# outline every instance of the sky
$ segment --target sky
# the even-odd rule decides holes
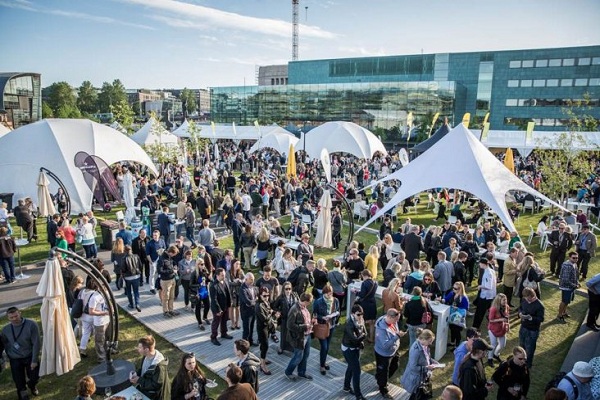
[[[0,0],[0,72],[41,72],[43,88],[61,80],[78,87],[86,79],[98,87],[119,78],[127,88],[205,88],[215,86],[255,85],[258,65],[286,64],[292,58],[292,0]],[[594,0],[339,0],[299,0],[299,60],[387,55],[583,46],[600,44],[600,0]]]

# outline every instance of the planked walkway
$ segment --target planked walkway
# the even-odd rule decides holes
[[[226,366],[234,360],[233,340],[220,339],[222,346],[216,346],[210,343],[210,327],[205,331],[199,331],[194,314],[183,309],[183,291],[180,292],[179,301],[175,301],[175,309],[181,312],[179,316],[172,318],[164,318],[158,296],[149,294],[149,286],[145,285],[140,290],[141,313],[127,308],[127,299],[122,290],[114,294],[121,309],[185,352],[194,352],[199,361],[212,371],[223,377]],[[354,398],[342,390],[346,364],[331,357],[327,357],[331,369],[325,377],[319,373],[319,350],[312,347],[308,363],[307,373],[313,376],[313,382],[301,379],[295,382],[288,381],[283,374],[290,358],[285,354],[277,355],[277,344],[271,342],[267,358],[273,362],[269,367],[273,374],[268,377],[259,371],[260,383],[259,396],[261,400],[279,399],[294,400],[305,400],[309,394],[315,400]],[[365,397],[376,399],[381,399],[374,376],[364,372],[361,377],[361,388]],[[390,394],[396,399],[405,400],[409,398],[408,393],[398,386],[390,384]],[[236,339],[241,339],[241,329],[228,332]],[[398,372],[391,380],[395,382],[399,381]],[[258,355],[258,347],[253,347],[251,351]]]

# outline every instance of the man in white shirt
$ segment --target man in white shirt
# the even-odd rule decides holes
[[[477,304],[477,308],[473,322],[472,327],[479,329],[485,315],[490,307],[493,300],[497,294],[496,287],[497,282],[496,273],[492,265],[484,255],[479,261],[481,270],[483,274],[481,282],[478,288],[479,292],[478,296],[476,300]]]
[[[243,193],[243,194],[241,198],[242,202],[242,206],[243,214],[245,220],[249,221],[251,220],[250,215],[252,199],[251,198],[247,191],[244,188]]]

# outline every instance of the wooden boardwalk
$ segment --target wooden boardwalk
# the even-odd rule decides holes
[[[175,301],[175,309],[181,312],[179,316],[172,318],[164,318],[158,297],[149,293],[149,287],[146,285],[140,289],[141,314],[126,307],[128,302],[122,290],[114,294],[121,309],[185,352],[194,352],[199,361],[212,371],[223,377],[226,366],[235,359],[233,349],[233,340],[220,339],[222,346],[215,346],[210,341],[210,328],[204,331],[199,331],[194,314],[183,309],[183,291],[180,292],[179,301]],[[313,382],[301,379],[295,382],[288,381],[283,374],[290,358],[287,354],[277,355],[277,343],[271,342],[268,357],[273,362],[269,367],[273,374],[268,377],[259,371],[260,383],[259,396],[261,400],[279,399],[294,400],[305,400],[309,397],[314,400],[353,398],[355,396],[342,392],[346,363],[328,356],[330,370],[325,377],[319,373],[319,350],[312,347],[308,363],[307,373],[313,376]],[[374,376],[363,372],[361,379],[361,388],[365,397],[374,399],[381,398]],[[406,400],[410,396],[399,386],[390,384],[390,394],[396,399]],[[241,339],[241,329],[228,332],[236,339]],[[254,347],[251,351],[258,355],[258,347]],[[392,380],[397,383],[399,378],[397,373]]]

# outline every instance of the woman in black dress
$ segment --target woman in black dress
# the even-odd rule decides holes
[[[378,285],[372,278],[371,271],[364,269],[361,274],[363,280],[359,294],[358,292],[359,304],[363,307],[365,324],[369,327],[369,332],[367,340],[370,344],[374,342],[375,326],[375,321],[377,317],[377,306],[375,297]]]

